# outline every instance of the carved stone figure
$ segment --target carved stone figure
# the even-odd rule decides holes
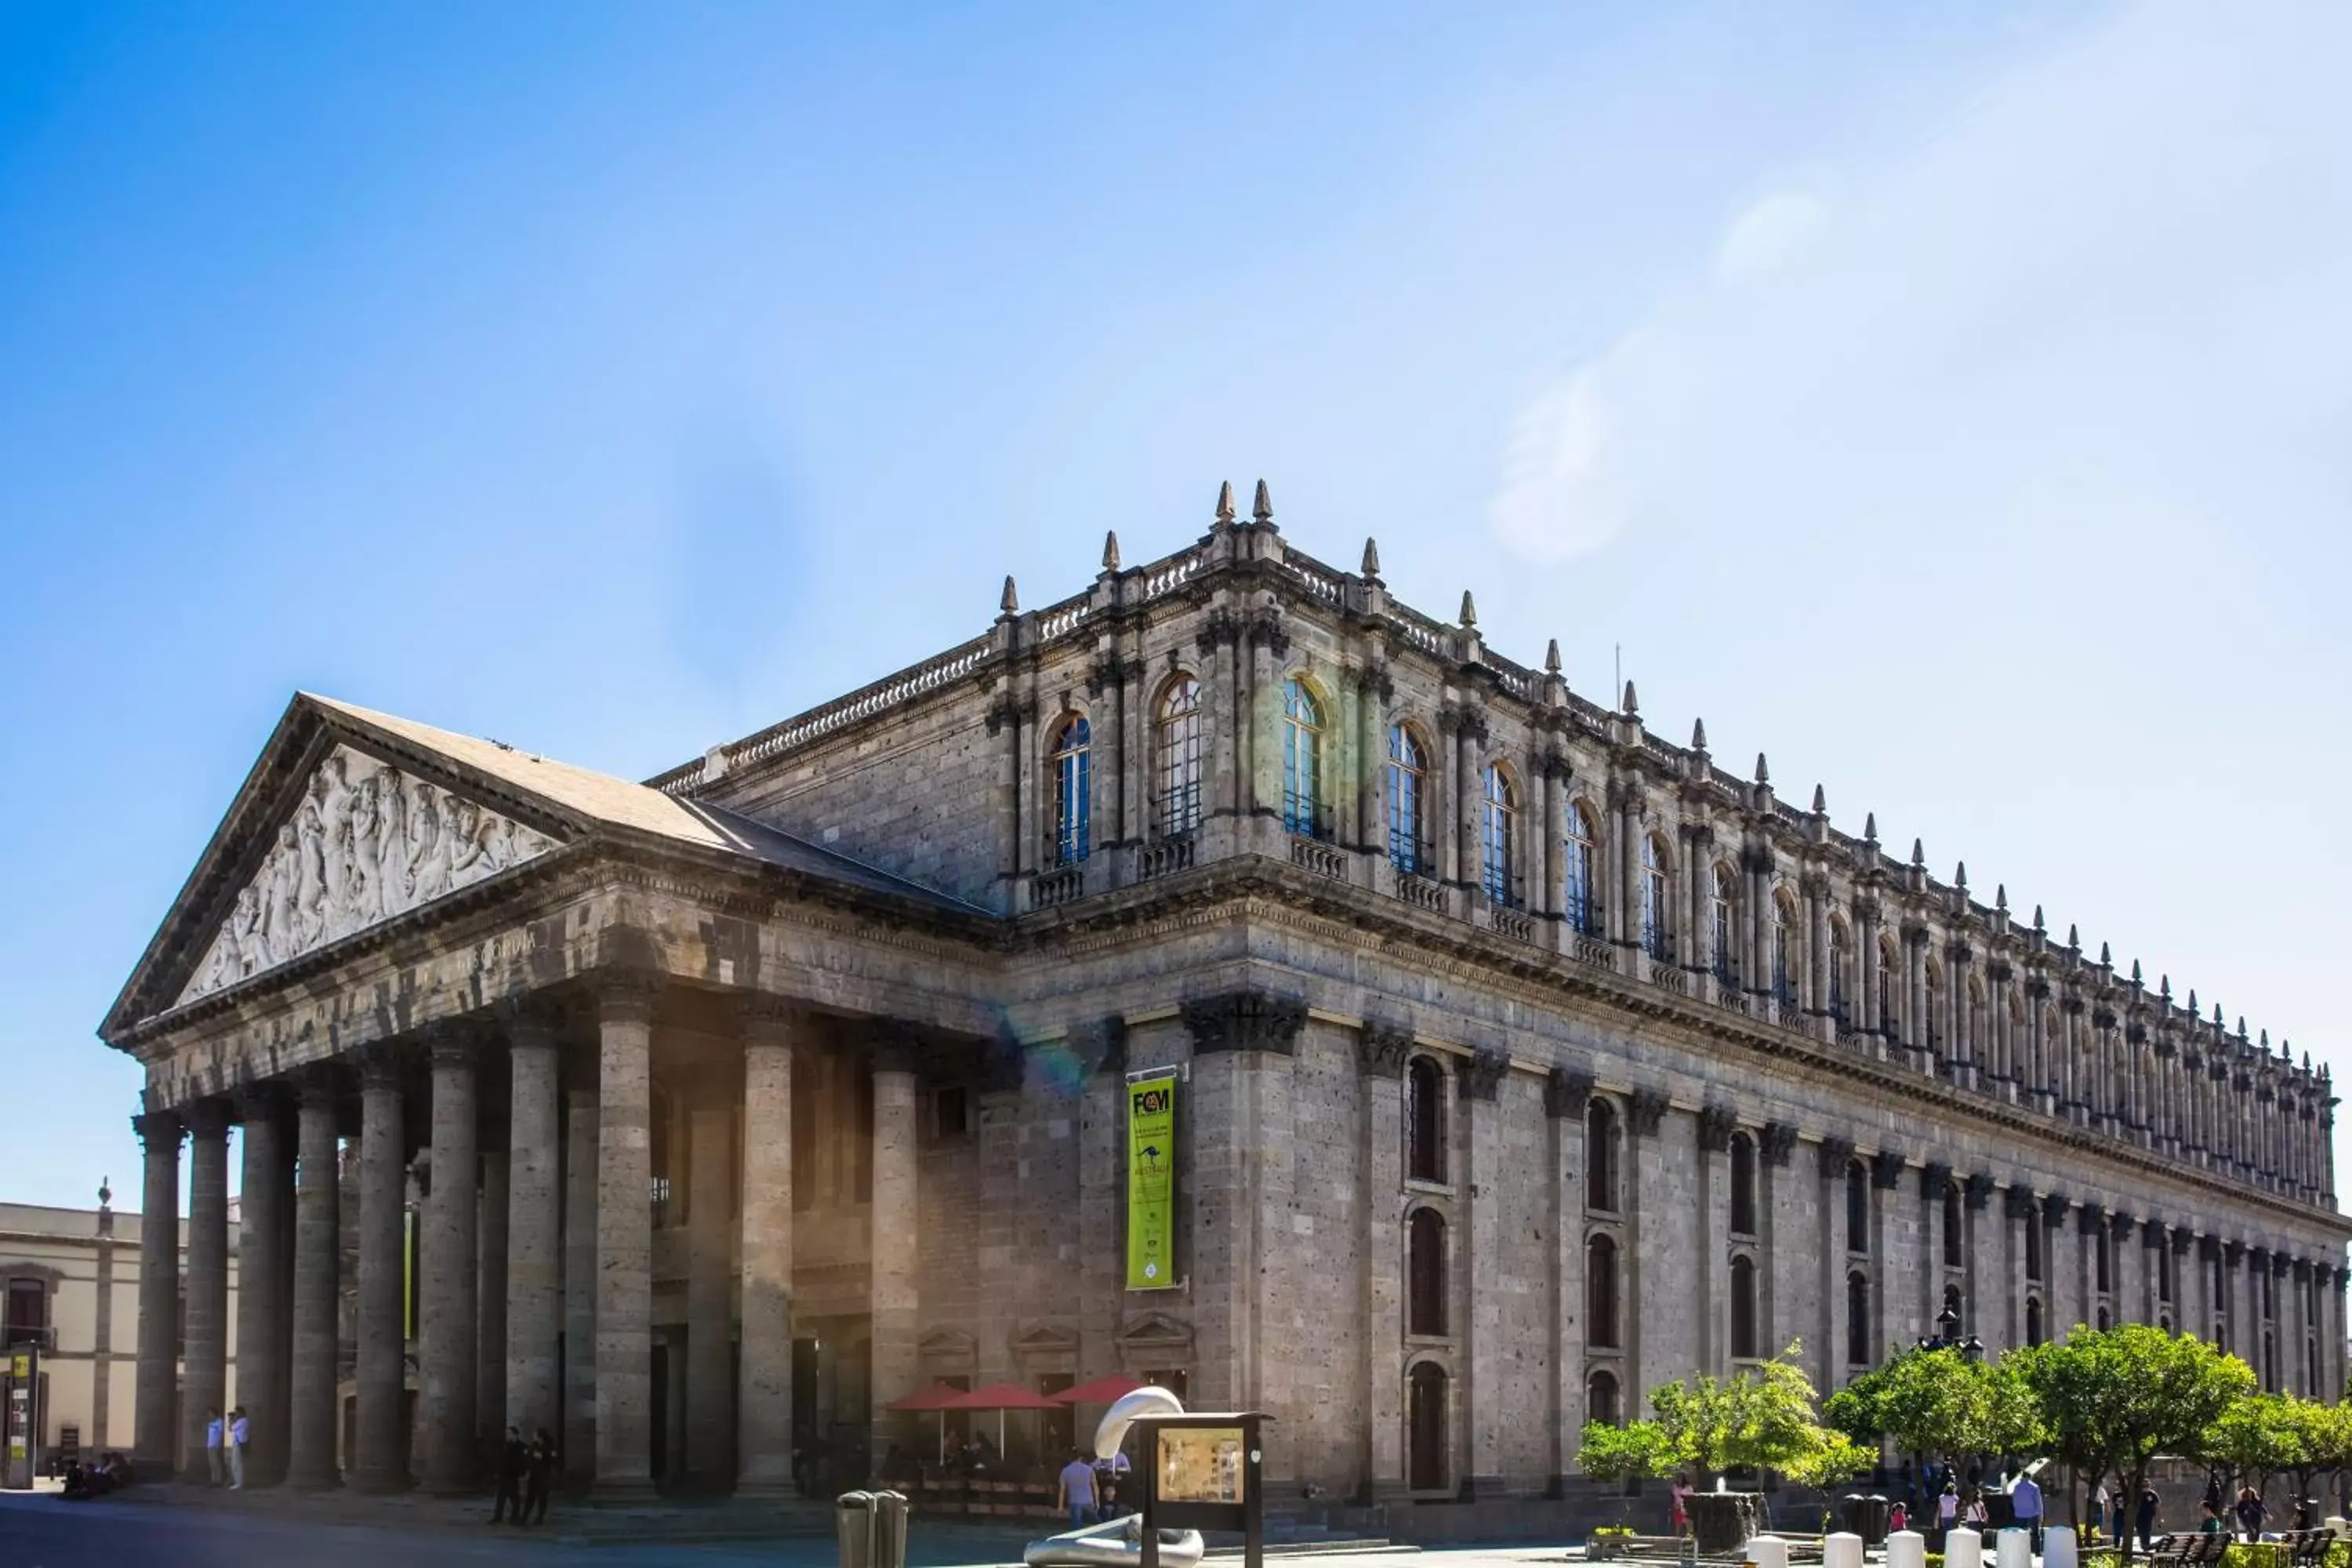
[[[555,843],[539,831],[347,748],[339,748],[321,763],[250,883],[239,892],[180,999],[185,1002],[231,984],[544,853]]]

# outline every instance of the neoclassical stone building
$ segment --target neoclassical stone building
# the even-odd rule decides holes
[[[1468,597],[1448,625],[1391,598],[1370,545],[1352,575],[1291,549],[1261,492],[1251,518],[1223,499],[1204,538],[1171,557],[1128,569],[1113,539],[1087,590],[1037,612],[1015,605],[962,647],[639,784],[308,695],[296,698],[102,1028],[145,1066],[146,1188],[137,1441],[165,1458],[223,1385],[229,1128],[242,1126],[243,1290],[234,1350],[263,1477],[332,1481],[342,1386],[352,1391],[351,1482],[465,1489],[505,1422],[561,1433],[570,1472],[600,1492],[783,1486],[796,1429],[851,1448],[902,1433],[886,1404],[941,1378],[1055,1388],[1115,1370],[1182,1383],[1192,1403],[1275,1415],[1268,1474],[1333,1498],[1529,1497],[1567,1485],[1579,1426],[1693,1369],[1725,1370],[1797,1338],[1824,1386],[1927,1332],[1944,1309],[1996,1349],[2105,1320],[2163,1321],[2246,1354],[2271,1384],[2332,1395],[2344,1385],[2346,1224],[2334,1201],[2330,1082],[2159,980],[1949,880],[1802,805],[1645,729],[1631,689],[1604,707],[1485,646]],[[1124,1074],[1180,1069],[1170,1288],[1129,1289]],[[169,1326],[183,1141],[193,1163],[184,1400],[176,1407]],[[420,1230],[414,1337],[404,1309],[403,1230],[414,1203]],[[356,1206],[355,1267],[334,1245]]]

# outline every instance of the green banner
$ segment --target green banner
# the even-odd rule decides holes
[[[1129,1134],[1127,1289],[1133,1290],[1168,1289],[1177,1286],[1173,1238],[1174,1215],[1176,1069],[1172,1068],[1130,1076],[1127,1083]]]

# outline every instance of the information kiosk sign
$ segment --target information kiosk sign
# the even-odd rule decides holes
[[[1261,1568],[1263,1554],[1261,1427],[1267,1418],[1258,1413],[1139,1415],[1133,1425],[1145,1436],[1141,1513],[1141,1568],[1159,1568],[1159,1529],[1235,1531],[1244,1535],[1245,1568]]]
[[[5,1396],[5,1451],[0,1451],[0,1485],[9,1489],[26,1490],[33,1487],[36,1468],[40,1460],[39,1353],[37,1345],[26,1342],[8,1348],[0,1365],[6,1374],[0,1382],[0,1396]]]

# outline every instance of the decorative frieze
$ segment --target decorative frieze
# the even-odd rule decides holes
[[[1306,1021],[1307,1007],[1303,1001],[1275,996],[1254,990],[1244,990],[1183,1002],[1180,1012],[1197,1057],[1234,1051],[1294,1055],[1297,1036]]]

